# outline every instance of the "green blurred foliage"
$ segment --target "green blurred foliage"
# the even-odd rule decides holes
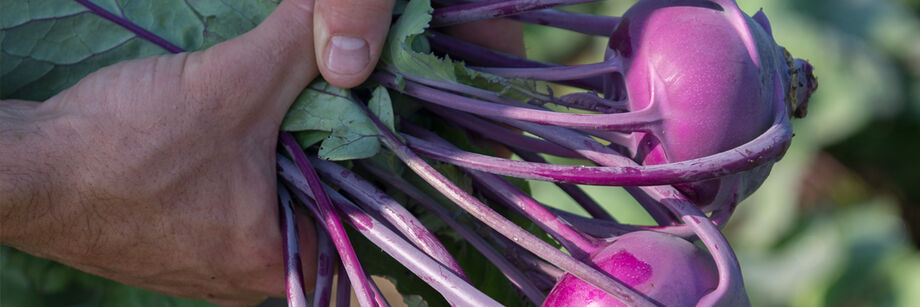
[[[31,306],[159,306],[192,307],[214,306],[204,301],[174,298],[154,292],[129,286],[100,277],[84,273],[64,265],[45,259],[34,257],[5,246],[0,246],[0,306],[8,307]]]

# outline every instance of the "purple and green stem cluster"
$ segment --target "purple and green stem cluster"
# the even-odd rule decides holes
[[[416,176],[457,206],[447,207],[399,174],[369,161],[355,161],[352,170],[304,151],[291,134],[283,131],[279,141],[287,155],[277,155],[280,211],[289,306],[328,306],[332,297],[333,274],[338,270],[337,303],[346,307],[353,289],[361,306],[389,305],[360,263],[344,224],[363,236],[443,295],[445,301],[458,306],[500,306],[499,302],[477,289],[457,260],[432,232],[404,205],[383,190],[396,190],[436,217],[497,267],[527,301],[541,306],[549,290],[568,273],[630,306],[654,306],[660,303],[604,271],[588,259],[619,236],[638,231],[657,231],[690,240],[700,240],[710,253],[718,272],[718,285],[699,299],[698,306],[746,304],[739,263],[719,227],[726,223],[741,197],[720,198],[713,204],[696,204],[678,187],[761,171],[781,158],[791,143],[790,113],[804,114],[804,101],[788,101],[788,92],[807,98],[816,85],[807,62],[790,59],[785,81],[778,72],[772,82],[772,123],[760,135],[733,148],[707,155],[665,163],[644,164],[642,157],[649,152],[645,137],[661,137],[666,116],[655,104],[634,109],[620,82],[629,68],[627,55],[614,53],[596,64],[565,66],[521,58],[456,40],[438,32],[439,27],[499,17],[612,38],[612,47],[618,36],[614,32],[625,19],[557,11],[551,7],[596,0],[441,1],[424,36],[434,52],[466,61],[476,71],[506,78],[547,81],[585,90],[559,97],[534,91],[526,102],[478,87],[416,76],[384,64],[370,77],[374,82],[418,101],[425,113],[471,138],[488,139],[515,154],[520,160],[465,151],[425,128],[412,124],[408,114],[399,114],[403,122],[395,133],[370,112],[360,94],[350,98],[364,111],[379,131],[378,140]],[[658,224],[630,225],[621,223],[577,185],[623,186]],[[317,250],[316,287],[309,301],[303,283],[295,213],[295,199],[317,220]],[[581,216],[543,205],[502,176],[554,182],[591,216]],[[184,50],[87,0],[75,0],[93,12],[174,53]],[[473,182],[473,189],[484,197],[479,199],[434,168],[426,158],[453,165]],[[556,247],[516,224],[500,212],[514,213],[531,221],[562,247]],[[545,155],[584,159],[589,165],[557,165],[546,162]],[[715,3],[738,18],[736,25],[745,21],[733,1],[720,0]],[[745,47],[755,56],[758,51],[750,33],[745,34]],[[760,12],[752,18],[770,32],[765,16]],[[549,105],[583,111],[575,114],[549,110]],[[795,82],[809,85],[804,88],[784,88]],[[465,213],[475,221],[458,218]]]

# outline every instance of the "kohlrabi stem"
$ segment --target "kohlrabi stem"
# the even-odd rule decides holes
[[[561,183],[556,183],[556,185],[574,200],[582,208],[591,216],[597,219],[615,222],[615,218],[612,216],[592,198],[579,187],[577,185]],[[524,160],[529,162],[542,163],[547,163],[545,159],[538,154],[522,150],[512,150],[513,152]]]
[[[432,48],[441,52],[450,54],[451,58],[462,60],[472,65],[502,67],[552,67],[560,65],[535,61],[504,53],[462,41],[434,31],[428,31],[427,38]],[[596,77],[586,79],[559,81],[558,83],[572,86],[595,91],[603,91],[604,87],[604,78]]]
[[[325,229],[320,223],[316,223],[317,253],[317,270],[315,287],[312,306],[317,307],[321,306],[324,307],[329,306],[331,297],[333,276],[335,269],[337,263],[341,263],[335,249],[334,245]],[[343,268],[340,272],[339,279],[346,275]]]
[[[713,223],[707,218],[705,214],[682,194],[671,186],[655,186],[642,188],[650,193],[648,194],[657,199],[690,226],[713,256],[718,270],[719,280],[717,288],[700,299],[696,306],[750,306],[744,287],[740,266],[732,249],[727,240]]]
[[[658,165],[586,166],[568,166],[525,162],[493,157],[457,150],[415,138],[409,137],[408,144],[412,149],[432,158],[463,167],[503,175],[527,179],[578,184],[613,186],[646,186],[685,183],[721,177],[746,171],[779,159],[788,147],[791,140],[791,128],[787,125],[779,124],[771,127],[766,132],[749,142],[733,149],[716,154],[700,158]]]
[[[365,277],[364,271],[353,249],[350,241],[341,222],[324,190],[319,178],[302,149],[293,136],[287,132],[282,132],[280,136],[281,144],[291,156],[305,179],[306,187],[298,187],[310,192],[314,197],[316,210],[314,215],[318,218],[320,223],[324,224],[328,233],[337,249],[342,260],[345,264],[345,268],[353,284],[358,299],[362,306],[374,306],[374,293],[370,287],[370,283]]]
[[[446,54],[449,53],[452,59],[462,60],[470,65],[485,66],[508,67],[553,67],[562,65],[542,62],[520,57],[484,47],[460,40],[436,31],[428,30],[425,36],[432,48]],[[597,80],[599,88],[602,88],[601,80]]]
[[[528,271],[527,274],[530,279],[539,287],[547,291],[551,290],[554,286],[557,281],[544,274],[542,274],[532,271]]]
[[[545,9],[511,16],[506,16],[506,18],[523,22],[565,29],[581,33],[606,37],[610,37],[622,18],[569,12],[552,9]]]
[[[398,75],[406,79],[428,86],[455,93],[466,95],[487,101],[509,105],[521,105],[521,102],[504,96],[498,93],[476,87],[454,82],[431,79],[419,77],[411,74],[406,74],[394,69],[389,69],[388,72]],[[550,103],[554,100],[552,96],[527,88],[522,88],[509,80],[506,84],[509,88],[508,90],[516,93],[525,95],[529,100],[541,103]],[[371,76],[375,79],[378,77],[387,78],[387,75],[382,73],[376,73]]]
[[[351,284],[348,278],[347,274],[344,273],[344,266],[341,261],[337,261],[339,274],[338,275],[338,279],[336,283],[336,307],[350,307],[351,295]],[[329,306],[328,301],[327,305],[317,306],[315,307],[325,307]]]
[[[544,138],[561,146],[574,150],[583,156],[601,165],[610,167],[621,166],[639,166],[635,161],[579,132],[559,127],[544,126],[520,121],[504,120],[505,123]],[[626,190],[635,198],[658,224],[662,226],[671,226],[679,223],[659,202],[649,197],[641,190],[632,186],[627,186]]]
[[[507,257],[511,259],[519,265],[527,270],[541,274],[557,280],[563,276],[566,272],[532,254],[528,251],[515,243],[502,236],[496,235],[493,232],[490,236],[490,238],[499,249],[503,250]]]
[[[638,187],[623,187],[646,211],[659,226],[672,226],[679,225],[680,221],[657,201],[647,195],[647,193]]]
[[[494,123],[463,112],[453,112],[448,109],[437,106],[425,106],[431,111],[441,117],[457,124],[462,127],[507,146],[522,149],[522,151],[532,151],[544,153],[562,157],[577,158],[582,158],[578,153],[568,149],[543,140],[527,136]]]
[[[496,175],[468,169],[464,169],[472,178],[480,183],[481,188],[491,193],[496,198],[532,221],[538,226],[552,236],[568,250],[573,257],[580,259],[587,259],[588,255],[599,247],[594,238],[588,237],[559,220],[555,215],[551,213],[541,204],[503,178]],[[406,131],[445,146],[453,146],[452,144],[442,139],[433,133],[415,126],[404,124],[403,126]]]
[[[499,67],[470,67],[476,70],[508,78],[515,78],[550,81],[555,81],[579,79],[598,76],[609,73],[622,72],[621,58],[614,56],[602,62],[579,65],[544,67],[513,68]]]
[[[474,180],[479,181],[482,188],[488,190],[494,196],[532,221],[562,244],[570,253],[574,257],[580,259],[587,259],[587,256],[599,247],[598,242],[592,238],[585,235],[566,224],[531,197],[499,176],[479,171],[464,169]]]
[[[328,187],[325,192],[342,212],[354,229],[360,233],[444,296],[447,301],[462,306],[498,306],[499,304],[475,288],[467,282],[405,240],[376,219],[369,215],[345,197]],[[278,157],[279,175],[293,186],[296,195],[301,195],[305,198],[311,198],[311,192],[304,189],[304,178],[297,173],[291,163],[283,157]]]
[[[586,34],[606,37],[610,37],[614,29],[619,23],[622,18],[614,17],[570,12],[552,9],[545,9],[506,16],[504,18],[515,20],[522,22],[565,29]],[[458,0],[443,0],[441,1],[434,1],[447,5],[452,5],[473,3],[482,1]]]
[[[618,281],[590,266],[575,259],[543,241],[506,219],[471,195],[467,193],[437,171],[414,153],[404,144],[362,104],[356,102],[379,130],[381,142],[423,179],[453,202],[497,232],[517,243],[531,252],[542,257],[551,263],[559,267],[615,297],[626,304],[633,306],[653,306],[654,304],[641,294]]]
[[[406,74],[388,67],[388,72],[423,85],[459,94],[468,95],[486,101],[508,105],[527,107],[531,105],[540,106],[547,104],[554,104],[567,107],[606,113],[619,113],[628,111],[627,103],[623,101],[615,101],[599,97],[594,92],[569,94],[559,97],[554,97],[549,94],[545,94],[526,88],[517,87],[514,83],[509,81],[510,90],[527,96],[528,105],[495,92],[459,83],[423,78],[410,74]],[[388,78],[374,73],[371,78]]]
[[[505,16],[519,14],[525,12],[550,8],[556,6],[598,1],[599,0],[495,0],[491,1],[477,2],[457,5],[435,9],[432,14],[431,27],[440,27]]]
[[[453,273],[468,281],[468,278],[454,258],[434,235],[417,219],[401,205],[384,192],[351,171],[332,162],[315,159],[310,159],[317,171],[328,181],[342,189],[356,201],[375,211],[392,225],[417,247],[443,265],[451,269]]]
[[[365,276],[367,280],[371,281],[372,290],[374,294],[375,301],[377,304],[377,306],[384,307],[390,307],[390,305],[386,300],[379,288],[376,282],[375,283],[370,275]],[[354,225],[353,222],[352,225]]]
[[[519,270],[480,236],[463,224],[459,223],[450,212],[445,209],[435,200],[400,177],[396,176],[366,162],[360,161],[359,165],[377,177],[401,191],[437,216],[488,259],[493,264],[526,296],[536,305],[540,305],[545,300],[545,295]]]
[[[586,217],[573,213],[564,210],[548,207],[549,210],[570,225],[582,232],[597,238],[608,238],[624,234],[629,232],[643,230],[642,226],[629,225],[607,220],[603,220],[594,218]]]
[[[651,108],[631,112],[607,114],[582,114],[564,113],[492,103],[446,92],[425,86],[415,82],[409,81],[399,84],[394,76],[383,74],[375,74],[374,79],[389,88],[420,99],[424,102],[435,104],[450,108],[483,116],[509,118],[543,124],[579,129],[604,130],[612,130],[624,132],[631,132],[635,131],[646,132],[653,131],[661,120],[660,115]]]
[[[608,238],[618,236],[630,232],[644,230],[666,233],[689,240],[697,236],[690,227],[684,224],[669,226],[651,226],[641,225],[623,224],[581,216],[570,212],[549,207],[548,209],[573,227],[589,235],[600,238]]]
[[[148,41],[162,48],[171,53],[180,53],[186,51],[181,48],[173,44],[161,37],[122,17],[116,15],[108,11],[89,0],[75,0],[75,1],[101,17],[110,21],[130,31],[139,37]]]
[[[278,188],[280,211],[280,222],[282,234],[284,257],[283,261],[285,269],[286,289],[288,307],[304,307],[308,306],[303,281],[304,281],[303,270],[300,254],[299,238],[294,209],[294,204],[290,194],[283,186],[279,185]]]
[[[599,112],[604,113],[619,113],[628,111],[628,107],[626,101],[616,101],[600,97],[594,92],[577,92],[575,93],[567,94],[557,98],[550,102],[558,105],[573,108]]]

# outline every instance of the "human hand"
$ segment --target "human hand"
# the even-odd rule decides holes
[[[0,178],[0,192],[18,191],[21,196],[5,203],[2,195],[2,242],[35,255],[49,258],[97,275],[176,296],[205,299],[224,305],[254,304],[268,296],[283,296],[284,282],[276,190],[275,155],[278,127],[292,101],[318,73],[314,48],[314,0],[285,0],[262,24],[250,32],[204,51],[133,60],[104,68],[82,79],[78,84],[43,103],[12,101],[0,103],[0,112],[9,115],[0,125],[0,134],[0,169],[32,164],[31,169],[11,173],[19,178]],[[307,287],[311,289],[315,274],[315,236],[312,222],[302,214],[298,219]],[[361,10],[361,14],[383,15],[383,37],[391,15],[392,6]],[[334,10],[348,1],[319,0],[316,9]],[[371,18],[351,18],[352,27],[370,27]],[[3,188],[4,183],[16,180],[20,188]],[[352,82],[367,75],[339,77]],[[381,45],[382,38],[367,39]],[[340,15],[326,20],[341,21]]]
[[[369,9],[356,1],[316,0],[285,0],[269,18],[253,31],[204,51],[130,61],[104,68],[44,103],[21,101],[0,102],[0,170],[28,167],[11,173],[17,178],[6,178],[0,171],[0,242],[107,278],[177,296],[206,299],[224,305],[254,304],[266,296],[282,296],[284,285],[274,170],[277,129],[293,99],[320,71],[331,84],[346,87],[361,83],[372,70],[379,56],[391,16],[392,0]],[[368,54],[365,66],[350,64],[350,73],[343,74],[328,46],[335,36],[364,37]],[[315,236],[310,219],[298,216],[306,286],[312,287],[315,265]],[[487,45],[507,44],[507,39],[473,30],[459,35]]]

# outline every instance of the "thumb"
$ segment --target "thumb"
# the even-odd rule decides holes
[[[324,79],[333,85],[345,88],[353,87],[362,83],[371,73],[380,57],[392,17],[394,0],[316,0],[316,6],[314,38],[319,67]]]
[[[279,121],[297,96],[318,74],[314,52],[313,39],[313,12],[314,0],[284,0],[278,6],[262,23],[252,30],[240,36],[216,45],[202,52],[191,54],[185,66],[184,76],[186,84],[190,84],[195,95],[207,95],[204,100],[223,100],[220,107],[244,117],[252,117],[254,113],[269,112],[270,118]]]

